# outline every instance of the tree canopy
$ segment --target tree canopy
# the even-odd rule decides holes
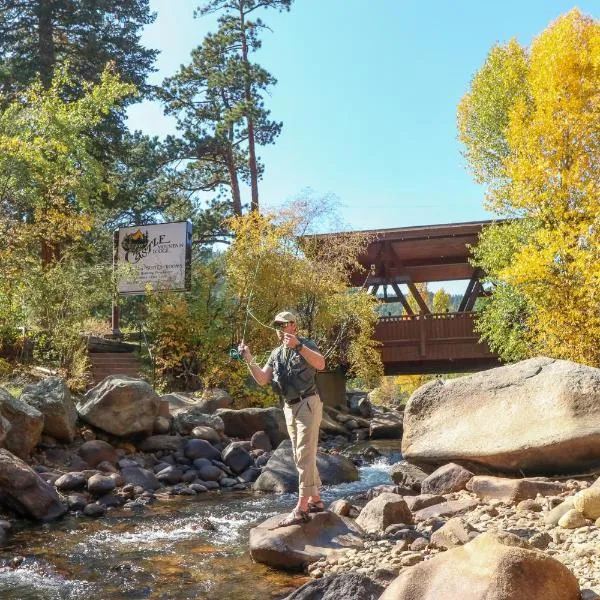
[[[493,48],[481,70],[477,73],[458,109],[459,136],[465,147],[465,154],[477,179],[486,184],[488,204],[499,216],[524,218],[524,224],[493,228],[484,234],[474,260],[486,270],[496,287],[487,307],[481,331],[507,358],[540,353],[596,365],[600,364],[600,298],[598,292],[600,273],[600,101],[600,23],[575,9],[554,22],[536,38],[529,49],[519,48],[515,41]],[[510,313],[513,330],[504,320]]]

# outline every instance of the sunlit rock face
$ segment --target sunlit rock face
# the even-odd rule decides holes
[[[421,387],[411,396],[405,411],[402,451],[405,460],[425,467],[453,462],[468,466],[473,470],[479,468],[528,476],[561,473],[577,473],[600,464],[600,370],[568,361],[557,360],[541,357],[447,381],[435,380]]]

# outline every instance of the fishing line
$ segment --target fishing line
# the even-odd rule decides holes
[[[277,331],[274,327],[267,325],[262,322],[255,316],[254,316],[250,310],[250,305],[254,295],[256,281],[262,258],[265,250],[264,243],[261,243],[261,247],[251,284],[245,311],[246,315],[241,339],[244,343],[246,335],[249,318],[250,316],[263,327]],[[235,344],[232,344],[229,353],[230,357],[235,360],[240,360],[241,356]]]

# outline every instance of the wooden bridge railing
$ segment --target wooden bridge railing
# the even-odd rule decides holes
[[[474,330],[475,312],[458,312],[456,313],[439,313],[415,315],[406,315],[380,318],[375,331],[375,337],[381,344],[382,359],[384,363],[396,363],[422,361],[464,360],[490,358],[494,356],[485,343],[479,343],[479,336]]]

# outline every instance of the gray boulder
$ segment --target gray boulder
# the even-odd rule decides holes
[[[340,574],[327,576],[321,579],[310,581],[299,588],[283,600],[339,600],[343,599],[352,600],[377,600],[384,590],[384,587],[363,574],[349,572]]]
[[[258,491],[265,491],[282,493],[298,491],[298,476],[292,453],[291,441],[286,440],[274,451],[259,477],[254,483],[253,488]],[[331,455],[317,452],[317,466],[323,485],[333,485],[357,480],[359,476],[358,470],[352,461],[340,455]]]
[[[73,441],[76,431],[77,411],[66,384],[62,379],[54,377],[42,381],[38,384],[25,387],[21,396],[20,400],[40,411],[44,416],[43,433],[52,437],[59,441],[69,443]]]
[[[227,436],[249,440],[256,431],[264,431],[268,436],[273,447],[277,447],[283,440],[289,438],[282,409],[276,407],[262,408],[257,408],[253,407],[236,410],[232,409],[219,409],[216,413],[224,422],[224,431]]]
[[[421,488],[422,493],[427,494],[435,494],[440,495],[453,493],[464,489],[473,476],[473,473],[462,467],[453,463],[450,463],[437,469],[422,481]]]
[[[114,447],[110,444],[102,440],[91,440],[81,445],[78,451],[79,455],[90,467],[95,468],[100,464],[104,462],[108,462],[112,465],[116,465],[118,460],[118,456]]]
[[[253,459],[245,448],[238,443],[232,442],[223,450],[222,455],[223,462],[233,470],[236,474],[240,474],[253,464]]]
[[[256,561],[279,569],[299,570],[325,556],[336,556],[346,547],[362,547],[364,543],[359,539],[360,531],[352,520],[327,511],[312,515],[308,523],[287,527],[278,527],[278,524],[285,515],[281,514],[268,519],[250,531],[250,556]]]
[[[190,439],[185,441],[184,450],[185,456],[191,460],[202,458],[206,458],[210,460],[221,460],[221,453],[211,444],[205,440],[199,439]]]
[[[127,467],[122,469],[121,473],[126,483],[142,487],[146,490],[154,491],[162,486],[154,474],[149,470],[139,467]]]
[[[225,427],[222,419],[218,415],[204,413],[201,408],[194,406],[178,411],[175,415],[173,421],[175,430],[182,435],[190,435],[196,427],[202,426],[209,427],[219,433],[223,433]]]
[[[397,494],[384,492],[372,500],[367,503],[361,511],[356,521],[357,525],[369,533],[375,533],[379,531],[383,531],[391,525],[400,523],[411,524],[413,519],[412,514],[403,497]]]
[[[478,465],[494,470],[532,475],[580,472],[600,464],[600,369],[565,361],[541,357],[447,381],[436,380],[423,385],[410,398],[405,410],[402,454],[407,461],[418,464],[437,465],[455,461],[472,469]]]
[[[66,506],[61,502],[58,493],[54,487],[40,478],[37,473],[24,462],[6,449],[0,449],[0,503],[21,515],[31,518],[44,521],[50,521],[61,517],[67,510]]]
[[[117,436],[126,436],[138,433],[152,434],[155,419],[158,414],[160,398],[147,382],[124,376],[116,375],[107,377],[99,384],[86,393],[81,404],[77,408],[80,417],[85,421],[107,432]]]
[[[4,443],[5,448],[22,459],[27,459],[35,447],[40,442],[44,423],[44,418],[41,412],[35,408],[15,398],[4,388],[0,388],[0,416],[10,423],[10,427],[6,432]]]
[[[371,420],[369,428],[369,437],[372,439],[401,439],[403,435],[403,414],[392,411],[390,411],[383,414],[379,414]]]
[[[149,452],[166,451],[171,452],[182,451],[184,446],[185,439],[177,435],[154,435],[146,438],[139,443],[138,447],[143,452]]]

